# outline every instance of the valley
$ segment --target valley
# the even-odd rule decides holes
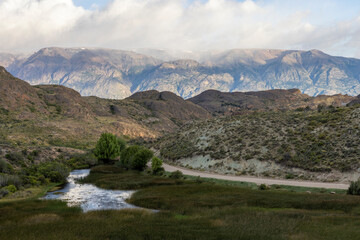
[[[360,6],[357,1],[211,0],[0,0],[0,240],[356,240],[360,239]]]
[[[350,182],[359,179],[359,128],[360,106],[357,97],[342,94],[310,96],[297,89],[282,90],[278,89],[254,92],[224,92],[209,90],[187,100],[169,91],[160,92],[155,90],[139,92],[121,100],[82,96],[73,89],[56,85],[31,85],[13,76],[3,68],[0,68],[0,185],[0,239],[55,239],[59,237],[71,239],[99,239],[105,236],[109,239],[163,239],[249,239],[320,239],[355,238],[358,234],[358,197],[346,194]],[[142,171],[130,169],[122,164],[123,155],[106,164],[95,156],[99,137],[104,132],[115,134],[131,149],[145,150],[164,160],[163,171],[155,172],[152,165]],[[61,196],[66,178],[71,170],[91,168],[90,174],[84,178],[70,181],[80,192],[63,193],[63,201],[38,199],[48,192],[48,196]],[[118,210],[119,198],[112,204],[95,200],[93,194],[110,196],[108,191],[114,194],[132,193],[131,197],[121,201],[121,205],[137,208]],[[80,195],[75,198],[97,204],[96,211],[85,203],[71,205],[72,198],[83,190],[92,189],[91,193]],[[142,156],[135,153],[127,156],[131,159]],[[81,172],[89,170],[74,170]]]

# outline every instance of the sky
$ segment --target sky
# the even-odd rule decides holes
[[[222,50],[237,48],[294,49],[305,50],[318,49],[332,55],[360,58],[360,1],[349,0],[168,0],[0,0],[0,52],[29,53],[44,47],[96,47],[122,49],[150,48],[157,49],[195,51]]]

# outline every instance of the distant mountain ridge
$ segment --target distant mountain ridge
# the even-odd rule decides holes
[[[32,84],[60,84],[74,89],[84,96],[97,96],[105,98],[122,99],[127,97],[136,92],[149,90],[170,91],[184,98],[190,98],[212,88],[221,92],[256,91],[274,89],[290,89],[297,88],[303,93],[313,96],[324,94],[330,95],[341,93],[355,96],[360,94],[360,59],[330,56],[318,50],[303,51],[293,50],[247,49],[236,49],[220,52],[210,52],[196,53],[186,52],[174,53],[163,50],[139,50],[142,54],[134,52],[108,49],[74,48],[43,48],[29,57],[21,58],[9,55],[0,54],[0,59],[10,73]],[[176,59],[176,56],[185,57],[188,59]]]
[[[134,80],[136,75],[150,67],[158,64],[162,61],[149,57],[131,52],[115,50],[93,49],[87,49],[81,48],[73,49],[51,48],[44,48],[22,61],[16,61],[7,68],[13,75],[34,85],[43,84],[54,84],[63,85],[74,89],[80,92],[84,96],[95,96],[107,98],[124,98],[131,95],[130,89]]]

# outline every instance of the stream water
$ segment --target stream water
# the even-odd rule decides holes
[[[62,189],[55,191],[47,193],[42,199],[57,199],[62,200],[67,202],[68,206],[80,206],[84,212],[92,211],[97,210],[114,209],[137,208],[136,206],[126,203],[126,199],[130,198],[134,191],[108,190],[99,188],[91,184],[82,184],[77,182],[76,179],[85,177],[90,173],[90,169],[85,169],[81,170],[76,170],[72,171],[67,179],[68,183]]]

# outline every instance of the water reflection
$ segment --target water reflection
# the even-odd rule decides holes
[[[99,188],[93,185],[89,184],[83,184],[76,182],[76,178],[81,178],[86,176],[90,173],[90,169],[85,169],[81,170],[75,170],[71,172],[68,178],[68,182],[65,187],[59,190],[52,192],[47,193],[43,198],[46,199],[57,199],[66,201],[68,204],[68,206],[80,206],[84,212],[92,211],[96,210],[115,209],[136,208],[136,206],[126,203],[125,200],[129,198],[135,192],[133,191],[107,190]]]

